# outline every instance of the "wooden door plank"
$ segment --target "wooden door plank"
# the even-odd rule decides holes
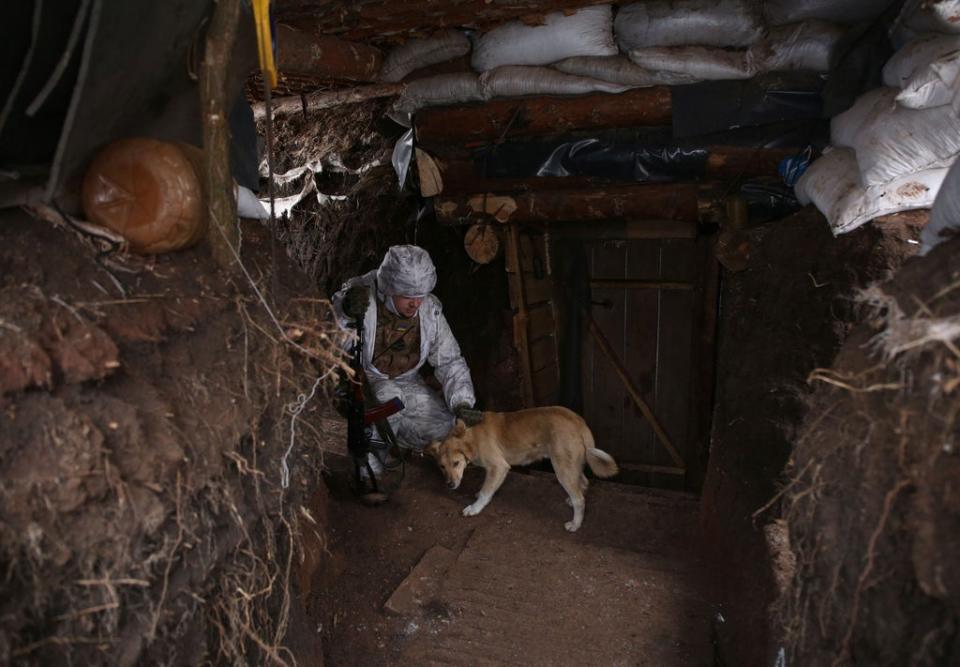
[[[627,301],[626,336],[623,361],[633,378],[642,397],[650,406],[656,402],[659,305],[659,294],[654,291],[639,291],[631,290],[624,295]],[[663,447],[658,442],[652,427],[635,404],[631,403],[624,416],[624,432],[635,434],[635,450],[628,462],[648,462],[658,460]],[[661,241],[631,241],[627,246],[626,275],[658,276]]]
[[[595,422],[590,424],[595,430],[595,439],[603,443],[601,447],[620,460],[629,455],[631,449],[623,430],[623,417],[627,397],[622,385],[611,371],[609,364],[602,354],[596,353],[594,366]],[[591,292],[594,305],[592,309],[592,315],[616,348],[622,352],[624,316],[623,290],[598,289]],[[590,263],[590,277],[615,279],[624,277],[625,243],[617,241],[601,241],[591,244]],[[595,343],[587,337],[586,344],[591,346]]]
[[[632,400],[636,403],[650,423],[661,442],[667,450],[676,465],[684,468],[685,464],[682,457],[674,445],[670,437],[664,430],[660,422],[651,409],[641,397],[635,385],[622,365],[613,348],[607,340],[597,324],[587,312],[589,329],[597,343],[600,350],[607,358],[615,372],[626,388]]]

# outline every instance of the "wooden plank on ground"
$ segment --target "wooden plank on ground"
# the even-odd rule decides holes
[[[424,554],[416,565],[395,590],[384,605],[384,610],[388,613],[399,616],[417,616],[425,606],[433,601],[439,593],[444,577],[457,558],[458,553],[440,545],[434,545]]]

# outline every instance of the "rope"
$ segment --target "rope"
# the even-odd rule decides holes
[[[281,487],[286,490],[289,486],[290,473],[287,460],[293,449],[295,444],[296,432],[296,420],[316,393],[317,388],[324,376],[318,376],[309,394],[299,394],[296,401],[288,404],[286,408],[291,415],[290,438],[288,447],[281,459],[280,467],[281,469]]]

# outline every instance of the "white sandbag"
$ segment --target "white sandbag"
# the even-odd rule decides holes
[[[566,74],[546,67],[504,66],[481,74],[479,78],[482,91],[486,98],[525,96],[532,95],[572,95],[596,92],[619,93],[626,91],[630,87],[599,80]]]
[[[866,125],[856,136],[853,143],[860,169],[862,183],[866,186],[882,184],[904,175],[926,170],[946,167],[953,163],[960,151],[960,119],[950,105],[918,110],[895,105],[891,108],[883,105],[878,112],[869,118]]]
[[[570,58],[551,64],[552,68],[567,74],[586,77],[632,87],[644,87],[660,85],[681,85],[693,82],[697,80],[687,75],[664,71],[649,70],[636,65],[624,55],[615,56],[583,56]]]
[[[614,24],[614,30],[619,47],[624,52],[639,48],[662,46],[682,46],[691,45],[725,47],[747,47],[765,34],[763,22],[754,2],[747,0],[652,0],[627,5],[620,8]]]
[[[885,10],[888,3],[881,0],[767,0],[764,4],[763,10],[766,20],[772,25],[782,25],[812,19],[820,19],[836,23],[849,24],[870,20],[878,16]]]
[[[444,74],[414,80],[407,84],[402,94],[394,103],[388,115],[403,126],[410,127],[410,116],[422,107],[438,106],[486,100],[477,75],[471,72],[462,73]]]
[[[895,53],[885,65],[882,73],[884,85],[901,88],[905,86],[910,79],[934,62],[951,53],[960,49],[960,35],[924,35],[905,45]]]
[[[254,193],[250,189],[235,183],[234,190],[237,208],[237,215],[241,218],[263,220],[267,220],[270,216],[268,211]]]
[[[858,181],[857,158],[850,148],[834,148],[810,165],[795,187],[796,196],[802,204],[812,203],[824,214],[835,234],[847,233],[878,217],[903,211],[930,207],[946,175],[947,169],[927,170],[899,177],[888,183],[864,188]]]
[[[775,28],[764,38],[752,45],[748,51],[748,58],[757,72],[800,70],[826,73],[829,69],[831,57],[834,49],[845,32],[843,28],[825,21],[812,20]]]
[[[617,50],[612,33],[612,9],[610,4],[583,8],[568,16],[562,12],[548,13],[543,26],[529,26],[519,21],[512,21],[492,29],[477,40],[471,62],[474,69],[481,72],[505,65],[546,65],[569,57],[580,56],[603,56],[616,55]]]
[[[907,108],[922,109],[950,104],[954,98],[955,93],[960,87],[960,51],[956,51],[935,61],[910,78],[896,99],[899,104]]]
[[[628,56],[635,64],[645,69],[670,72],[690,77],[697,80],[717,80],[748,79],[754,76],[755,72],[748,60],[746,51],[694,46],[686,47],[662,47],[640,48],[629,51]]]
[[[951,33],[960,33],[960,0],[908,0],[905,4],[897,21],[898,25],[918,33],[930,32]]]
[[[470,50],[470,42],[464,33],[458,30],[449,29],[427,38],[413,39],[391,50],[388,54],[381,69],[379,80],[386,82],[398,82],[411,72],[417,69],[444,62],[467,54]]]
[[[945,168],[937,168],[901,176],[887,183],[864,188],[858,187],[853,189],[837,203],[829,219],[834,234],[847,233],[879,217],[910,210],[929,208],[932,206],[949,170]]]
[[[919,254],[924,255],[945,240],[946,235],[956,235],[960,227],[960,160],[952,166],[945,178],[934,203],[929,222],[921,232]]]
[[[813,204],[829,219],[836,204],[854,188],[859,188],[859,174],[855,154],[851,148],[831,148],[811,164],[797,182],[795,188],[795,195],[802,205]]]
[[[896,104],[896,97],[899,93],[898,89],[881,87],[869,91],[860,96],[851,108],[844,112],[833,117],[831,121],[831,143],[836,146],[854,147],[857,137],[864,127],[871,123],[873,118],[884,110],[893,108]]]

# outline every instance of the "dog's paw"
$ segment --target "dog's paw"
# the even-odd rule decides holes
[[[479,503],[475,503],[463,508],[462,515],[467,517],[472,516],[479,514],[482,510],[484,506],[477,504]]]
[[[580,528],[580,524],[574,521],[569,521],[564,524],[566,530],[570,532],[575,532]]]

